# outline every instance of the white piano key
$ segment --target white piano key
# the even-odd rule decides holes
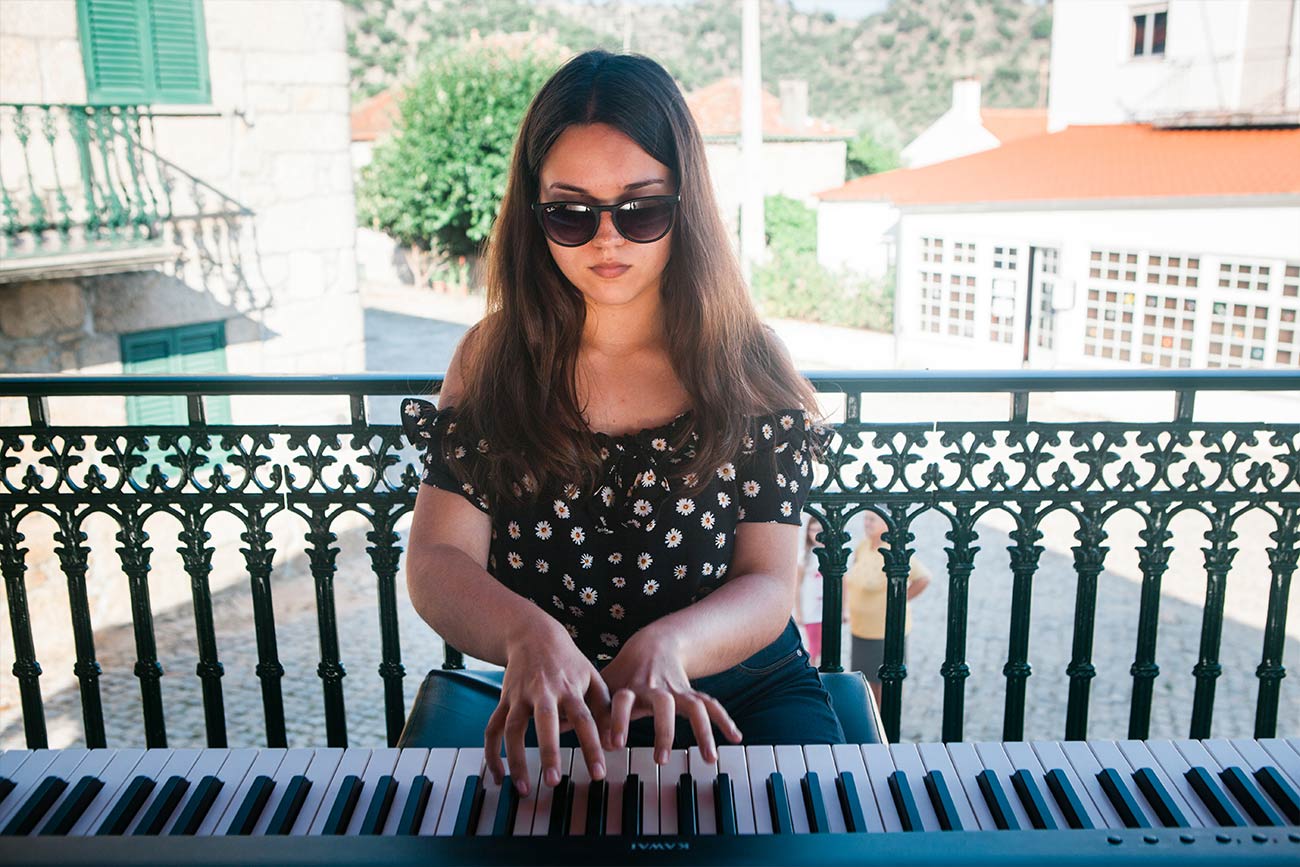
[[[139,776],[155,779],[160,768],[166,763],[171,751],[167,749],[129,749],[118,751],[117,760],[111,762],[105,772],[105,785],[78,822],[74,824],[69,836],[82,836],[93,835],[107,818],[113,807],[125,793],[132,780]]]
[[[275,785],[268,800],[251,833],[254,836],[264,836],[272,818],[280,804],[292,779],[299,775],[305,775],[313,759],[315,751],[310,748],[294,748],[287,750],[272,779]],[[303,809],[306,806],[304,798]]]
[[[953,772],[944,771],[950,790],[960,787],[966,796],[975,824],[967,824],[963,816],[963,825],[969,830],[997,830],[997,825],[981,791],[978,782],[978,775],[985,770],[973,745],[969,743],[954,742],[946,745],[946,752]],[[922,751],[922,756],[930,767],[928,755],[933,749]],[[930,748],[945,748],[940,744],[925,745]],[[1011,791],[1008,795],[1008,804],[1015,795]],[[1009,782],[1002,785],[1004,793]]]
[[[1235,738],[1228,741],[1241,756],[1246,763],[1248,770],[1252,772],[1266,766],[1270,766],[1278,770],[1291,784],[1295,788],[1300,789],[1297,785],[1300,781],[1293,779],[1281,768],[1273,757],[1264,749],[1259,740],[1247,738]]]
[[[486,837],[492,834],[498,802],[501,796],[503,788],[508,783],[513,786],[513,778],[507,780],[507,776],[511,778],[509,765],[506,764],[506,774],[499,785],[494,781],[492,775],[485,766],[481,774],[481,783],[483,790],[483,797],[476,828],[473,832],[475,836],[481,836]]]
[[[622,807],[625,784],[629,771],[629,762],[630,758],[628,749],[624,748],[605,751],[605,759],[608,802],[606,813],[606,835],[615,836],[622,833]]]
[[[161,831],[160,835],[169,834],[187,803],[192,796],[200,780],[207,775],[217,775],[220,769],[230,754],[229,750],[221,748],[210,748],[202,750],[186,775],[188,786],[184,793],[180,802],[174,810]],[[157,781],[160,785],[167,781],[164,779]]]
[[[984,826],[977,820],[962,780],[955,768],[944,745],[940,743],[923,743],[916,746],[927,771],[939,771],[943,776],[962,826],[964,830],[979,830]],[[983,800],[980,796],[977,802],[983,805]],[[977,786],[973,778],[970,783]]]
[[[888,783],[889,775],[896,769],[888,746],[884,744],[862,744],[860,750],[869,779],[870,787],[879,806],[884,830],[888,832],[902,832],[902,826]]]
[[[801,786],[806,770],[802,747],[794,745],[775,745],[774,750],[778,771],[783,777],[789,803],[792,826],[795,834],[810,834],[810,824]]]
[[[348,823],[345,835],[357,836],[377,789],[380,778],[393,773],[401,750],[394,748],[373,749],[362,778],[363,787],[356,806]]]
[[[291,836],[303,836],[307,835],[326,794],[326,790],[346,750],[342,748],[316,748],[313,752],[304,775],[311,781],[302,806],[288,833]]]
[[[1300,752],[1292,748],[1287,742],[1279,738],[1265,738],[1258,741],[1260,747],[1264,749],[1272,759],[1274,764],[1293,784],[1300,792]]]
[[[1172,776],[1162,766],[1145,742],[1137,740],[1121,740],[1115,744],[1129,762],[1134,771],[1147,767],[1151,768],[1159,778],[1172,799],[1188,822],[1189,826],[1196,827],[1202,824],[1192,805],[1192,800],[1185,795]]]
[[[776,757],[773,747],[765,745],[757,745],[743,748],[745,752],[746,764],[749,770],[749,781],[755,824],[755,834],[773,834],[774,828],[766,785],[770,774],[777,771]]]
[[[143,818],[161,795],[169,779],[173,776],[188,777],[189,772],[202,751],[198,749],[178,749],[172,751],[167,763],[160,771],[158,775],[154,776],[155,786],[130,822],[124,832],[125,837],[133,834]]]
[[[104,772],[115,751],[107,749],[85,750],[85,755],[70,776],[64,776],[68,786],[50,807],[31,833],[39,835],[44,827],[63,805],[64,801],[70,796],[78,782],[84,777],[89,776],[102,780]],[[18,793],[15,791],[10,793],[10,798],[16,797]]]
[[[718,773],[718,763],[705,762],[698,746],[688,748],[688,767],[694,785],[697,810],[697,830],[700,835],[716,835],[718,830],[714,786]]]
[[[586,829],[586,814],[592,778],[583,753],[581,749],[574,749],[570,770],[570,780],[573,785],[573,793],[570,817],[569,833],[572,837],[584,834]]]
[[[1003,746],[1009,761],[1015,769],[1029,771],[1058,829],[1066,829],[1070,826],[1046,783],[1045,774],[1051,767],[1045,767],[1035,750],[1036,744],[1021,742],[1007,742]],[[1020,799],[1009,779],[1006,789],[1009,798]],[[1080,792],[1085,791],[1091,792],[1081,774],[1075,774],[1083,788]],[[1100,823],[1097,827],[1115,827],[1105,823]],[[1033,828],[1032,822],[1023,827]],[[1094,785],[1099,787],[1094,777],[1092,781]]]
[[[531,836],[534,819],[541,794],[547,788],[541,780],[541,766],[540,749],[531,747],[525,749],[525,757],[529,778],[529,791],[526,797],[519,799],[515,820],[510,833],[515,836]]]
[[[59,799],[67,795],[75,785],[79,776],[77,769],[88,757],[91,751],[84,748],[74,748],[51,751],[56,754],[40,773],[34,777],[27,786],[17,785],[2,804],[6,808],[0,821],[0,827],[7,823],[18,812],[29,797],[46,777],[53,776],[64,780],[66,786]],[[41,819],[42,824],[53,814],[53,804]]]
[[[451,792],[452,775],[460,752],[454,748],[432,748],[429,753],[423,772],[431,784],[430,796],[417,833],[422,836],[436,836],[442,814],[449,809],[448,805],[451,800],[460,796],[458,791],[454,796]]]
[[[16,749],[14,750],[7,750],[0,754],[0,778],[12,779],[17,770],[32,754],[34,750],[26,749]]]
[[[659,767],[653,760],[654,748],[650,747],[630,747],[629,766],[629,774],[638,775],[642,789],[642,835],[658,835],[660,831]]]
[[[245,780],[249,771],[257,760],[262,750],[251,748],[242,748],[228,751],[225,759],[217,773],[223,784],[195,833],[195,836],[208,836],[224,834],[229,824],[229,820],[222,821],[224,814],[231,809],[232,802],[236,803],[238,791]]]
[[[1115,742],[1103,740],[1087,741],[1089,747],[1101,765],[1118,771],[1125,785],[1152,828],[1165,827],[1153,805],[1138,785],[1133,775],[1142,765],[1133,765]],[[1170,789],[1170,781],[1164,777],[1163,782],[1167,791]],[[1180,804],[1180,810],[1186,817],[1187,809],[1185,804]],[[1171,797],[1181,801],[1171,790]],[[1159,774],[1159,768],[1152,768]]]
[[[992,770],[996,775],[1018,824],[1021,829],[1032,829],[1033,825],[1025,808],[1014,788],[1012,777],[1016,769],[1008,757],[1001,742],[977,742],[971,745],[984,769]],[[1071,781],[1080,795],[1091,808],[1091,803],[1078,785],[1077,778],[1071,772]],[[1068,769],[1068,764],[1062,756],[1057,766],[1064,764]]]
[[[1095,828],[1123,827],[1117,813],[1103,792],[1099,793],[1103,800],[1099,805],[1095,800],[1093,794],[1095,789],[1085,785],[1084,781],[1066,757],[1061,748],[1061,742],[1049,741],[1036,741],[1031,744],[1036,758],[1044,773],[1059,769],[1065,774],[1072,786],[1081,804]],[[1049,789],[1044,787],[1044,797],[1054,806],[1060,809]],[[1009,791],[1009,797],[1015,796],[1014,791]],[[1045,775],[1041,785],[1046,786]],[[1062,822],[1064,817],[1062,810]]]
[[[473,775],[485,776],[490,783],[491,774],[486,770],[484,750],[480,747],[472,747],[459,749],[448,785],[447,793],[441,813],[438,820],[435,832],[437,836],[450,836],[454,830],[461,799],[466,780]]]
[[[687,751],[683,749],[674,749],[669,752],[668,761],[659,767],[660,783],[658,792],[659,808],[659,834],[664,835],[675,835],[679,833],[677,810],[677,788],[681,775],[688,772],[688,762]]]
[[[868,833],[879,833],[885,831],[880,809],[876,802],[875,793],[863,759],[861,750],[857,744],[835,744],[830,746],[837,773],[846,773],[852,777],[861,813]]]
[[[541,780],[539,763],[535,789],[536,789],[530,822],[526,835],[535,836],[548,836],[551,813],[555,805],[555,788],[544,784]],[[561,779],[571,774],[574,749],[562,746],[559,750],[559,772]],[[516,829],[516,834],[525,835],[525,833]],[[540,764],[540,751],[537,758]]]
[[[1122,828],[1126,827],[1122,819],[1102,787],[1097,774],[1104,768],[1086,742],[1080,741],[1059,742],[1059,748],[1071,764],[1083,788],[1088,794],[1098,811],[1105,819],[1105,827],[1114,828]],[[1137,788],[1135,785],[1129,786],[1130,790]]]
[[[316,804],[316,809],[308,827],[307,833],[312,836],[319,836],[322,832],[344,781],[349,776],[362,777],[368,764],[372,750],[365,748],[346,748],[339,760],[328,783],[322,787],[323,796]],[[479,748],[478,752],[481,760],[483,750]],[[316,791],[317,787],[313,782],[312,790]],[[364,794],[358,805],[364,800]]]
[[[1189,808],[1187,815],[1189,821],[1201,827],[1218,827],[1218,822],[1196,793],[1185,776],[1190,767],[1186,759],[1173,742],[1168,740],[1153,740],[1146,743],[1148,751],[1160,765]]]
[[[0,826],[4,825],[21,806],[27,795],[47,774],[47,770],[63,751],[50,749],[39,749],[33,751],[9,778],[15,783],[15,788],[0,806]]]
[[[890,744],[890,753],[897,770],[904,772],[922,822],[922,830],[927,831],[940,831],[941,827],[931,799],[924,783],[926,769],[916,744]]]
[[[718,772],[727,774],[732,784],[738,834],[755,834],[755,808],[749,778],[749,771],[746,763],[745,746],[728,744],[718,746]]]
[[[1233,742],[1226,739],[1203,739],[1201,743],[1209,754],[1214,758],[1222,771],[1234,766],[1241,768],[1249,777],[1256,766],[1246,759]],[[1242,815],[1249,821],[1251,814],[1240,800],[1220,778],[1220,786],[1238,808]],[[1274,810],[1280,812],[1268,794],[1261,787],[1255,786],[1265,803],[1273,806]]]
[[[847,833],[847,827],[836,787],[837,769],[830,744],[810,744],[803,747],[804,759],[807,772],[816,774],[819,788],[827,817],[827,829],[823,829],[823,833]]]
[[[1190,765],[1203,767],[1209,772],[1225,797],[1243,819],[1249,823],[1249,812],[1231,790],[1219,777],[1219,772],[1230,765],[1241,763],[1229,761],[1225,763],[1220,761],[1220,757],[1208,749],[1210,741],[1182,739],[1173,742]],[[1240,757],[1229,746],[1229,752],[1223,753],[1221,758],[1230,759]],[[1211,826],[1218,826],[1218,821],[1213,821]]]

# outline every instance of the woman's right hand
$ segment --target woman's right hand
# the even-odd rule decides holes
[[[520,795],[525,797],[531,789],[525,756],[525,736],[530,719],[535,721],[543,784],[554,787],[560,782],[559,741],[560,732],[574,729],[593,780],[605,779],[604,754],[600,733],[609,731],[610,694],[596,667],[581,653],[560,624],[546,615],[536,626],[515,637],[509,644],[500,700],[487,724],[484,735],[486,766],[499,785],[503,778],[503,766],[500,754],[503,737],[506,749],[506,765]]]

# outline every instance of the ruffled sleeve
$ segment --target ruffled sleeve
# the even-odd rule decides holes
[[[801,410],[789,410],[756,417],[742,445],[742,451],[736,467],[740,509],[737,516],[740,522],[801,524],[800,515],[814,481],[814,461],[816,452],[825,446],[830,431],[812,425]]]
[[[486,450],[486,443],[481,441],[472,447],[466,443],[463,433],[459,431],[452,410],[440,410],[429,401],[416,398],[409,398],[402,401],[400,414],[404,432],[409,442],[423,450],[421,482],[462,496],[482,511],[489,512],[488,500],[468,481],[468,462],[475,459],[477,453]]]

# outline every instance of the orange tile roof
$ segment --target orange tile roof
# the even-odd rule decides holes
[[[351,141],[373,141],[390,130],[398,115],[395,88],[391,87],[361,102],[351,113]]]
[[[900,169],[859,178],[817,194],[822,201],[886,201],[900,205],[1240,196],[1300,194],[1300,128],[1274,129],[1156,129],[1146,125],[1073,126],[1056,133],[1022,139],[987,151],[915,169]]]
[[[1047,109],[1002,109],[982,108],[980,114],[982,125],[1000,141],[1004,144],[1024,138],[1047,133]]]
[[[741,77],[727,77],[687,94],[685,98],[689,108],[704,136],[735,136],[740,134],[742,95]],[[856,135],[855,131],[840,129],[819,119],[811,118],[807,127],[800,129],[791,128],[782,122],[780,98],[763,89],[762,94],[763,137],[851,138]]]

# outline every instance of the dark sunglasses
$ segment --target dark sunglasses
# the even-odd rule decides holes
[[[535,203],[531,206],[538,218],[544,232],[550,240],[560,246],[573,247],[584,245],[593,239],[598,232],[601,212],[610,211],[616,230],[626,239],[635,243],[651,243],[664,237],[672,226],[680,196],[674,194],[636,198],[610,205],[597,205],[564,201]]]

